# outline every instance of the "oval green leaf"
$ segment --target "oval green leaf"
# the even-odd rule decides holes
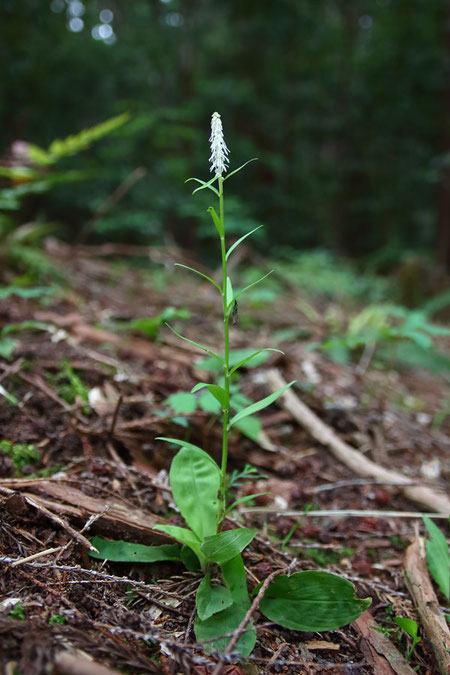
[[[304,571],[289,576],[285,575],[280,575],[270,584],[260,605],[261,612],[270,620],[286,628],[303,631],[323,631],[336,629],[348,624],[355,619],[368,608],[371,602],[370,598],[362,599],[357,597],[354,586],[350,582],[335,575],[324,572]]]
[[[222,585],[212,585],[210,575],[208,573],[201,582],[197,590],[196,597],[196,606],[198,615],[201,620],[206,620],[211,616],[225,609],[233,604],[233,600],[230,591]]]
[[[161,440],[167,442],[198,452],[208,459],[208,461],[212,463],[216,469],[220,472],[220,470],[217,464],[210,455],[201,448],[193,444],[180,439],[171,438],[163,437],[156,437],[155,441],[156,440]]]
[[[204,644],[205,651],[216,650],[220,652],[224,651],[231,639],[231,637],[224,638],[220,636],[228,635],[237,629],[244,618],[248,607],[240,604],[234,604],[203,621],[197,616],[194,625],[196,637],[198,642],[209,641]],[[243,656],[249,656],[253,649],[256,642],[256,633],[251,620],[246,630],[236,645],[235,651],[239,652]]]
[[[184,446],[173,459],[170,471],[170,483],[172,488],[174,500],[187,524],[201,541],[206,537],[216,533],[220,512],[220,502],[218,496],[220,485],[220,471],[218,467],[206,453]]]
[[[201,547],[202,552],[206,557],[208,561],[215,562],[219,564],[225,563],[238,555],[250,543],[257,533],[256,531],[248,528],[240,528],[235,530],[231,530],[205,537]]]

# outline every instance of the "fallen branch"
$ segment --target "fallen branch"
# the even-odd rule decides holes
[[[335,432],[316,415],[292,392],[289,388],[280,398],[284,406],[301,425],[306,428],[314,439],[329,449],[333,455],[359,476],[371,477],[388,482],[394,482],[400,485],[400,489],[406,497],[432,511],[445,514],[450,514],[450,501],[448,497],[430,488],[422,486],[410,486],[411,479],[396,471],[384,468],[369,459],[340,439]],[[278,371],[273,369],[266,372],[266,379],[271,389],[275,391],[287,384]]]
[[[423,629],[431,645],[436,661],[438,672],[444,675],[450,674],[450,631],[442,613],[429,577],[426,563],[425,540],[419,537],[416,528],[416,535],[412,544],[407,548],[405,556],[405,581],[418,612]]]
[[[29,494],[21,494],[27,504],[32,507],[65,530],[72,538],[78,541],[81,545],[89,550],[98,551],[82,534],[70,526],[66,521],[56,514],[45,505],[36,496]],[[5,487],[0,487],[0,494],[4,494],[11,498],[12,498],[18,493]]]

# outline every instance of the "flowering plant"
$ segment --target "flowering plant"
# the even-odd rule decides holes
[[[251,615],[257,606],[268,619],[292,629],[312,631],[330,630],[351,622],[370,604],[370,599],[358,599],[351,583],[334,575],[323,572],[307,571],[288,575],[275,572],[255,590],[256,598],[251,604],[242,553],[258,533],[254,529],[242,527],[223,531],[224,520],[233,508],[258,495],[248,495],[228,505],[227,459],[229,433],[238,421],[263,409],[275,401],[293,382],[289,383],[270,395],[234,413],[230,408],[230,381],[237,370],[263,351],[280,351],[269,348],[257,350],[237,363],[230,362],[230,321],[237,310],[237,301],[246,290],[263,280],[266,275],[247,287],[236,291],[226,269],[229,258],[239,245],[258,228],[244,235],[227,249],[224,201],[224,182],[248,165],[249,161],[227,175],[229,151],[225,142],[220,114],[212,114],[210,142],[211,146],[210,167],[213,177],[208,181],[190,178],[199,184],[194,193],[208,188],[218,199],[219,214],[212,205],[208,210],[219,237],[222,265],[222,279],[220,283],[194,268],[179,265],[197,274],[213,285],[220,295],[223,319],[223,353],[219,353],[172,330],[178,337],[191,343],[217,360],[223,371],[223,385],[200,382],[193,387],[192,394],[205,387],[219,403],[222,411],[222,457],[220,466],[200,447],[179,439],[161,438],[180,447],[171,464],[170,481],[174,500],[188,527],[157,525],[154,529],[163,531],[183,546],[178,551],[172,546],[153,547],[150,554],[146,547],[134,545],[132,560],[146,560],[179,559],[191,570],[201,570],[204,575],[197,589],[195,629],[197,641],[207,641],[207,648],[228,652],[235,649],[245,656],[251,653],[256,640],[256,632]],[[101,540],[95,539],[101,557],[125,561],[126,554],[111,553],[111,541],[107,545],[107,556]]]

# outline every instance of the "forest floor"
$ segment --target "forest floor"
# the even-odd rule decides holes
[[[171,500],[167,471],[176,450],[155,437],[181,437],[205,448],[219,461],[222,431],[213,414],[200,410],[176,413],[165,400],[174,393],[189,391],[198,381],[210,377],[196,348],[154,323],[150,328],[158,339],[150,340],[125,323],[138,318],[158,316],[169,307],[189,309],[190,317],[170,320],[185,336],[218,348],[221,328],[215,298],[209,286],[191,279],[186,271],[153,276],[132,265],[112,261],[105,249],[71,251],[67,246],[53,244],[52,259],[64,268],[70,284],[39,298],[8,297],[0,302],[0,326],[36,322],[10,335],[18,341],[14,354],[0,362],[0,385],[13,399],[0,397],[0,496],[3,505],[0,526],[0,665],[4,674],[40,675],[46,673],[151,673],[208,675],[216,667],[218,659],[194,641],[194,594],[201,577],[175,563],[137,564],[101,561],[87,555],[92,535],[147,544],[168,542],[151,528],[158,522],[182,523]],[[404,579],[404,555],[417,530],[425,531],[419,514],[444,500],[450,472],[449,416],[436,426],[435,415],[448,395],[448,379],[424,370],[339,364],[306,346],[323,338],[324,300],[309,301],[307,313],[300,293],[288,288],[276,302],[241,309],[241,323],[232,329],[232,347],[242,349],[275,346],[286,354],[271,353],[264,363],[245,369],[239,383],[240,393],[255,401],[273,391],[275,382],[297,380],[290,401],[282,397],[259,415],[263,430],[254,441],[236,432],[231,437],[229,470],[242,470],[248,462],[258,471],[252,485],[242,485],[237,493],[270,492],[237,510],[232,523],[257,529],[259,534],[244,553],[251,589],[274,571],[325,569],[353,582],[360,597],[372,597],[371,608],[349,626],[323,633],[295,632],[266,621],[256,608],[254,616],[258,638],[251,657],[224,662],[222,672],[230,675],[268,673],[438,673],[433,648],[419,617]],[[408,663],[404,657],[412,641],[393,621],[394,616],[418,620],[421,640]],[[364,460],[407,477],[407,486],[365,473]],[[360,474],[343,458],[348,446],[362,454]],[[313,422],[301,424],[294,410],[298,399],[308,408]],[[287,336],[274,345],[273,334]],[[446,601],[436,588],[441,606]]]

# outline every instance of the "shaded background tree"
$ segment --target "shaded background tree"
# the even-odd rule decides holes
[[[388,265],[412,250],[422,253],[438,250],[440,263],[449,264],[448,117],[448,0],[281,0],[277,3],[237,0],[220,3],[209,0],[101,0],[3,1],[0,8],[0,53],[4,67],[0,88],[0,152],[6,157],[12,142],[19,138],[42,146],[128,109],[133,119],[112,137],[67,163],[89,169],[96,179],[75,187],[61,187],[38,199],[33,208],[66,226],[66,236],[72,237],[97,212],[106,198],[139,166],[147,172],[105,216],[96,219],[89,240],[161,242],[168,234],[187,247],[206,234],[185,197],[190,193],[183,181],[190,175],[207,175],[207,133],[211,112],[220,110],[235,167],[253,155],[260,159],[231,189],[236,191],[230,201],[230,226],[237,234],[254,222],[266,224],[260,247],[323,247]]]

